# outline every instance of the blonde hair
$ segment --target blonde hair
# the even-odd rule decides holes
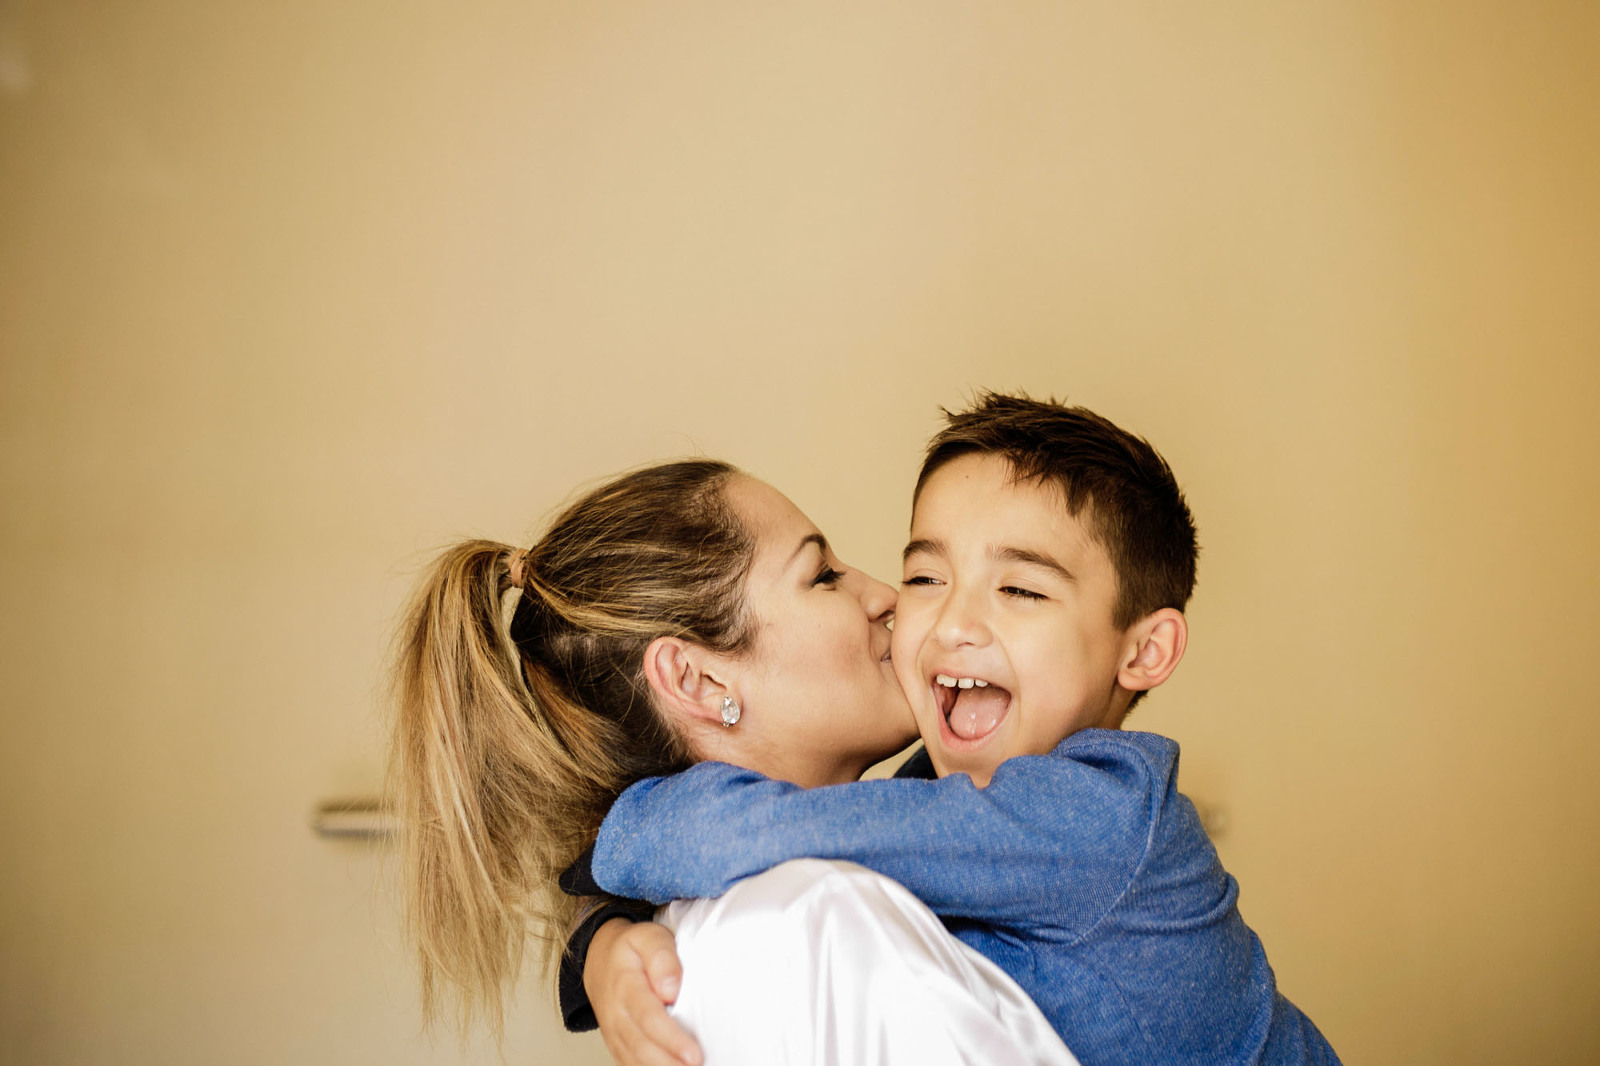
[[[738,654],[751,640],[741,592],[755,545],[723,498],[733,466],[708,459],[654,465],[619,477],[580,498],[557,517],[543,538],[525,553],[496,541],[470,540],[445,550],[429,569],[399,633],[394,681],[397,712],[390,783],[404,824],[408,925],[419,952],[425,1016],[435,1019],[441,996],[454,1001],[463,1030],[480,1011],[498,1032],[505,994],[515,982],[529,936],[542,942],[547,969],[580,916],[580,902],[555,889],[555,878],[591,843],[610,804],[631,782],[684,769],[694,758],[683,738],[654,706],[642,669],[644,649],[658,636],[677,636],[722,653]],[[507,625],[508,593],[519,593]]]

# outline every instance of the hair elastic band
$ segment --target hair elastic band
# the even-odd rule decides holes
[[[511,554],[508,563],[509,579],[512,585],[520,589],[524,583],[524,569],[529,553],[524,549],[514,549]]]

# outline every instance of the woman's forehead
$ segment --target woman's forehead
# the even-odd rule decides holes
[[[756,541],[756,557],[753,569],[775,573],[787,568],[796,555],[801,554],[808,544],[820,538],[820,534],[813,522],[791,501],[772,485],[741,473],[728,484],[727,501]]]

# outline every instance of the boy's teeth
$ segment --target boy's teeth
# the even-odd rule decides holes
[[[985,680],[968,677],[958,678],[943,673],[935,675],[935,683],[943,687],[967,689],[975,687],[988,687],[990,683]]]

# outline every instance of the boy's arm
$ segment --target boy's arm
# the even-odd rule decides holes
[[[1081,928],[1099,919],[1124,890],[1148,848],[1154,821],[1167,790],[1171,761],[1120,734],[1117,742],[1072,743],[1070,758],[1058,755],[1017,758],[1000,765],[987,789],[976,789],[964,774],[933,781],[878,780],[806,790],[728,764],[702,763],[679,775],[637,783],[622,795],[601,827],[592,872],[609,892],[655,901],[720,895],[735,881],[792,858],[815,857],[855,861],[905,884],[937,913],[1011,924]]]

